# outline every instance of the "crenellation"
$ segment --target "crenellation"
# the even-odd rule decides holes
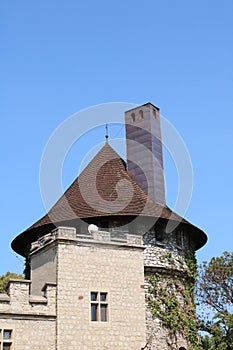
[[[0,313],[8,313],[12,315],[20,313],[34,315],[34,316],[41,315],[55,315],[55,307],[56,303],[55,299],[56,293],[56,285],[47,285],[44,291],[44,296],[34,295],[30,294],[30,287],[31,281],[27,280],[17,279],[10,279],[8,286],[8,294],[1,294],[0,301]]]
[[[115,231],[102,231],[104,230],[93,231],[91,234],[87,232],[83,233],[76,233],[76,229],[68,227],[67,229],[64,227],[59,227],[51,232],[43,236],[37,241],[31,243],[30,255],[33,257],[43,248],[49,245],[54,242],[58,239],[69,240],[72,242],[77,242],[79,245],[83,242],[99,243],[120,244],[138,245],[138,246],[142,245],[142,236],[137,234],[137,235],[128,232],[122,231],[113,230]]]
[[[60,238],[75,239],[76,237],[76,228],[72,227],[65,227],[59,226],[51,232],[52,236],[55,238]]]
[[[92,234],[92,238],[97,241],[103,241],[107,242],[111,240],[110,232],[104,231],[97,230],[99,231],[94,231]]]

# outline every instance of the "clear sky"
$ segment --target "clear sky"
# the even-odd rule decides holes
[[[231,221],[232,217],[233,179],[232,151],[233,143],[233,0],[204,0],[189,1],[185,0],[109,1],[42,0],[35,2],[27,0],[8,0],[0,4],[0,66],[1,164],[0,275],[8,271],[23,272],[23,259],[11,250],[10,243],[14,237],[40,218],[45,212],[40,195],[39,178],[40,162],[45,145],[53,131],[71,115],[79,110],[98,104],[112,102],[125,102],[141,104],[149,101],[160,107],[162,114],[172,123],[183,138],[191,156],[194,174],[194,185],[192,199],[185,218],[205,231],[209,237],[208,244],[197,253],[198,261],[208,260],[226,250],[232,251],[233,243]],[[65,188],[74,180],[79,164],[79,146],[67,158],[63,176]],[[169,205],[173,206],[177,190],[174,167],[166,155],[165,168]],[[109,130],[110,138],[123,132],[119,125],[119,129]],[[104,130],[100,128],[97,136],[104,139]],[[86,152],[90,144],[86,138]]]

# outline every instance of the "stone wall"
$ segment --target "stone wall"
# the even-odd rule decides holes
[[[146,312],[146,319],[148,350],[176,350],[180,347],[187,349],[190,344],[186,330],[178,331],[174,331],[175,327],[163,324],[163,318],[161,316],[165,310],[171,315],[176,309],[180,312],[188,313],[193,316],[195,323],[195,314],[192,295],[189,296],[187,288],[191,282],[187,282],[187,274],[188,266],[185,257],[187,252],[191,255],[191,250],[188,245],[188,241],[184,235],[182,238],[183,247],[177,246],[176,233],[171,233],[161,241],[156,241],[154,232],[148,232],[143,239],[147,249],[144,250],[145,280]],[[169,307],[165,306],[164,299],[174,300],[174,304],[169,313]],[[178,315],[178,311],[176,315],[174,312],[174,326]],[[160,300],[160,306],[157,305]],[[164,320],[167,318],[165,314]]]
[[[56,350],[54,341],[55,337],[55,324],[54,320],[37,319],[33,320],[28,320],[24,318],[20,319],[11,318],[7,319],[0,319],[0,329],[12,330],[12,337],[10,341],[12,345],[12,350]]]
[[[54,296],[54,306],[56,303],[56,326],[53,326],[56,331],[50,339],[56,350],[71,349],[93,350],[122,349],[140,349],[146,344],[145,308],[143,246],[141,236],[130,234],[115,236],[104,231],[96,231],[91,234],[87,232],[82,234],[71,228],[60,227],[33,243],[31,252],[33,293],[40,294],[41,287],[47,282],[51,281],[57,284],[56,294]],[[30,283],[25,281],[16,295],[21,296],[14,304],[19,314],[22,307],[30,313],[31,302],[34,300],[33,308],[37,307],[43,318],[44,323],[38,322],[38,327],[44,331],[45,314],[49,304],[48,297],[48,285],[44,295],[32,295],[28,296]],[[100,320],[94,322],[91,318],[91,292],[107,295],[106,302],[107,308],[106,321]],[[31,338],[33,333],[34,322],[26,320],[23,312],[17,327],[17,334],[25,333],[24,342],[26,337]],[[13,290],[11,287],[10,298],[12,303]],[[51,318],[46,320],[53,324],[55,320]],[[38,349],[35,342],[31,349]],[[40,302],[39,309],[37,306],[36,301]],[[26,326],[27,322],[33,326]],[[10,311],[9,307],[6,312]],[[22,329],[18,328],[22,325]]]
[[[84,350],[141,349],[145,344],[145,314],[144,281],[143,248],[135,237],[129,242],[106,241],[106,236],[100,233],[98,241],[98,232],[95,232],[95,238],[77,237],[77,242],[65,242],[58,244],[58,270],[57,283],[58,287],[57,296],[57,323],[58,334],[57,339],[58,349],[63,349],[65,343],[67,350],[76,348]],[[98,292],[107,293],[108,308],[107,313],[107,322],[91,321],[91,305],[90,298],[91,292]]]
[[[54,340],[56,336],[56,312],[55,308],[56,292],[56,285],[46,285],[44,291],[44,296],[39,297],[30,295],[29,291],[31,282],[26,280],[11,280],[8,287],[8,294],[0,294],[0,329],[2,330],[6,329],[11,331],[10,339],[6,341],[11,344],[11,349],[24,350],[43,350],[41,349],[55,350],[55,344]]]

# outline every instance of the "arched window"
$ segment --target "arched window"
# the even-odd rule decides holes
[[[134,123],[135,121],[135,113],[131,113],[130,120],[131,123]]]
[[[139,112],[139,120],[143,120],[144,116],[143,115],[143,111],[141,109]]]
[[[156,109],[153,109],[153,118],[156,119],[157,114]]]
[[[186,350],[186,348],[184,347],[179,347],[179,350]]]

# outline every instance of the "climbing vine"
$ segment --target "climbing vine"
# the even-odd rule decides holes
[[[172,278],[169,274],[166,275],[158,273],[148,276],[148,292],[147,296],[148,300],[148,304],[152,312],[153,316],[159,318],[163,326],[169,330],[170,335],[176,336],[178,333],[183,335],[189,342],[193,349],[198,346],[197,330],[196,315],[194,297],[194,285],[196,278],[196,262],[195,257],[187,253],[183,262],[183,269],[184,273],[175,272],[175,270],[173,270]],[[174,259],[170,253],[166,260],[172,265]]]

